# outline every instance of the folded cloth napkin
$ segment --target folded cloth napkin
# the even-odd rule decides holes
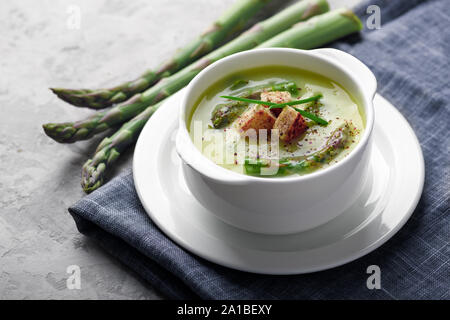
[[[367,18],[366,9],[371,3],[381,7],[381,30],[365,30],[362,34],[334,45],[356,56],[368,65],[376,75],[379,87],[378,92],[391,101],[409,121],[420,140],[426,162],[426,180],[423,194],[418,206],[408,223],[387,243],[370,254],[349,264],[323,272],[294,276],[267,276],[235,271],[206,261],[188,252],[168,239],[150,220],[141,205],[135,190],[130,170],[79,201],[69,209],[80,232],[95,239],[109,252],[171,298],[240,299],[450,299],[450,267],[449,168],[450,87],[449,83],[450,51],[450,0],[427,1],[409,0],[384,1],[373,0],[363,3],[356,11],[364,22]],[[381,290],[368,290],[366,286],[366,268],[373,264],[379,265],[382,271]]]

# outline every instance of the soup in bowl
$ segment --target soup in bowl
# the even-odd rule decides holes
[[[209,212],[225,222],[239,228],[254,232],[270,234],[287,234],[311,229],[327,222],[345,211],[357,198],[361,192],[369,172],[370,146],[374,118],[373,111],[373,98],[376,91],[376,79],[370,70],[361,62],[349,54],[333,49],[303,50],[278,48],[252,50],[236,54],[214,63],[201,72],[189,85],[182,102],[176,144],[176,150],[182,160],[182,171],[188,187],[192,194]]]
[[[276,65],[239,71],[224,78],[213,84],[202,94],[193,108],[188,121],[188,128],[192,140],[203,155],[218,165],[238,173],[262,177],[278,177],[307,174],[334,164],[347,156],[358,143],[364,130],[363,111],[351,94],[338,83],[326,77],[307,71],[295,68]]]

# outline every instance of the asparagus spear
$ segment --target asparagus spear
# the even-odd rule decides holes
[[[97,148],[97,149],[93,158],[88,160],[83,166],[82,171],[82,178],[81,182],[83,190],[88,193],[96,189],[103,184],[105,172],[108,166],[111,166],[125,149],[136,141],[142,129],[147,121],[164,101],[162,101],[148,108],[126,123],[112,136],[104,138]]]
[[[76,106],[100,109],[126,100],[135,94],[145,90],[162,78],[172,74],[214,49],[227,38],[244,27],[249,18],[256,14],[269,0],[239,0],[216,21],[212,24],[210,28],[182,49],[176,52],[173,57],[153,70],[149,70],[136,79],[111,88],[94,90],[86,89],[75,90],[71,89],[55,88],[50,88],[58,97],[67,102]]]
[[[308,0],[298,2],[266,20],[257,24],[237,38],[206,56],[169,77],[162,79],[154,86],[122,103],[115,106],[111,109],[75,123],[49,124],[44,125],[44,130],[48,136],[61,143],[72,142],[89,138],[93,135],[132,118],[150,106],[169,96],[185,86],[202,70],[212,63],[226,56],[255,47],[298,22],[328,10],[327,0]],[[278,46],[293,40],[286,40],[283,35],[277,42],[272,42],[272,46]],[[292,32],[287,36],[295,38],[297,33]],[[83,129],[83,134],[78,134],[79,127]]]
[[[213,110],[211,118],[214,128],[221,128],[230,123],[242,113],[247,108],[248,104],[247,102],[239,101],[230,101],[230,102],[218,104]],[[235,92],[233,92],[234,96],[243,98],[247,98],[252,97],[259,94],[264,91],[268,90],[275,91],[288,91],[294,94],[298,93],[298,89],[296,83],[291,81],[286,82],[276,83],[269,83],[252,87],[245,88]]]
[[[353,33],[360,31],[363,26],[358,17],[350,9],[340,8],[312,18],[306,21],[300,22],[281,36],[281,34],[272,38],[258,46],[256,48],[282,47],[306,49],[316,48]]]
[[[279,168],[277,175],[283,175],[287,173],[300,173],[314,170],[320,165],[332,161],[348,144],[351,133],[350,126],[346,123],[334,130],[322,149],[316,152],[306,156],[300,156],[287,158],[279,160],[278,164]],[[262,160],[252,161],[250,159],[246,159],[244,166],[247,174],[256,175],[261,175],[261,168],[270,166],[270,162]]]
[[[100,121],[107,112],[97,112],[91,116],[81,121],[74,122],[56,123],[49,123],[43,125],[44,132],[50,137],[56,141],[60,143],[72,143],[77,141],[84,140],[88,139],[97,133],[102,132],[110,128],[110,127],[107,123],[100,124]]]
[[[133,133],[133,139],[127,139],[124,141],[120,140],[122,128],[114,135],[116,141],[116,145],[120,145],[120,150],[116,152],[112,151],[114,149],[114,145],[106,143],[107,142],[101,144],[93,159],[87,161],[83,168],[82,177],[83,175],[82,186],[86,192],[91,192],[100,186],[103,182],[105,173],[108,168],[108,165],[111,165],[113,161],[107,162],[108,155],[114,152],[115,156],[113,159],[115,161],[122,151],[128,146],[132,145],[136,140],[138,135]],[[356,16],[352,16],[351,12],[345,11],[345,14],[341,14],[341,18],[353,25],[353,33],[360,29],[360,24],[358,19]],[[296,37],[296,32],[291,32],[296,29],[300,35],[303,35],[303,25],[297,25],[290,30],[289,30],[282,33],[277,37],[281,44],[284,40],[284,35],[294,38]],[[136,131],[139,132],[145,124],[143,120],[133,127],[134,128],[130,132]],[[322,14],[322,19],[327,19],[328,13],[323,15]],[[296,43],[295,39],[291,39],[291,43]],[[148,110],[154,107],[147,107],[146,112]],[[350,28],[347,28],[348,32],[351,33]],[[276,47],[276,42],[272,44]],[[333,30],[328,31],[333,33]],[[123,127],[127,125],[126,123]]]

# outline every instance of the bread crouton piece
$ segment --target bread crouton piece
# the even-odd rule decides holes
[[[286,91],[269,91],[265,92],[261,92],[261,100],[266,102],[279,103],[291,102],[292,98],[290,93]],[[281,113],[282,109],[280,108],[274,109],[276,108],[272,109],[271,108],[272,113],[276,116],[277,116]]]
[[[272,114],[269,109],[261,105],[253,105],[237,119],[237,126],[240,132],[243,133],[250,129],[254,129],[258,134],[260,129],[265,129],[269,130],[273,128],[276,118]]]
[[[275,122],[273,129],[279,129],[279,139],[285,142],[289,142],[294,139],[298,137],[308,129],[307,125],[301,114],[291,107],[287,106],[288,107],[284,107]]]
[[[265,91],[261,93],[261,100],[263,101],[275,103],[283,103],[291,101],[291,95],[289,92],[285,91]]]

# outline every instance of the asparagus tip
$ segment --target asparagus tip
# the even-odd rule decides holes
[[[46,135],[50,137],[53,137],[52,133],[53,133],[54,124],[52,123],[45,123],[47,124],[43,124],[42,127]]]
[[[106,166],[104,162],[97,163],[91,159],[90,159],[85,162],[82,168],[81,179],[81,185],[84,192],[88,194],[99,188],[103,183],[104,179],[104,175],[106,168]]]
[[[65,97],[66,95],[75,94],[77,93],[77,91],[72,89],[58,88],[50,87],[52,88],[49,88],[54,94],[61,98],[61,97]]]
[[[101,181],[97,181],[94,185],[90,186],[91,185],[84,185],[83,183],[81,184],[82,186],[83,191],[87,194],[89,194],[99,188],[102,184],[102,182]]]

